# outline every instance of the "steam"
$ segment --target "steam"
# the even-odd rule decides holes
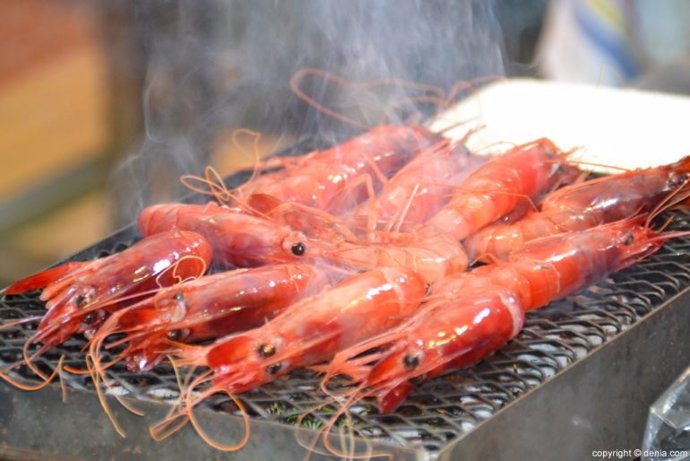
[[[289,91],[289,80],[296,71],[305,68],[320,68],[354,81],[397,79],[440,86],[447,91],[456,81],[471,80],[484,76],[504,74],[503,46],[500,28],[493,12],[493,2],[480,0],[351,0],[347,1],[299,0],[265,1],[212,0],[204,2],[143,2],[136,7],[144,57],[143,111],[146,126],[141,139],[113,178],[114,194],[119,204],[121,224],[132,222],[141,208],[150,203],[173,200],[184,194],[177,177],[187,173],[198,174],[209,161],[214,139],[220,132],[246,127],[274,135],[289,132],[296,136],[318,133],[334,133],[334,137],[354,134],[353,128],[322,114],[300,101]],[[392,85],[384,90],[353,91],[316,78],[305,78],[301,87],[315,99],[368,123],[379,123],[387,105],[413,97],[406,89]],[[428,109],[411,103],[412,111]]]

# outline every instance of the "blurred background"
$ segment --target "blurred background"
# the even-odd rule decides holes
[[[333,2],[311,0],[260,2],[213,0],[187,2],[180,0],[3,0],[0,9],[0,286],[67,256],[134,221],[139,210],[146,204],[174,199],[186,193],[177,180],[182,173],[200,173],[208,163],[224,174],[253,165],[255,153],[251,139],[234,143],[231,135],[240,127],[261,132],[260,156],[288,146],[314,133],[354,134],[354,129],[315,110],[290,92],[290,79],[299,69],[318,67],[354,80],[399,79],[451,88],[454,82],[492,76],[523,76],[690,93],[690,66],[687,51],[690,41],[690,4],[681,0],[644,1],[606,0],[500,0],[401,0]],[[320,101],[370,124],[380,120],[385,101],[400,100],[397,87],[384,92],[354,92],[317,78],[304,78],[299,86]]]

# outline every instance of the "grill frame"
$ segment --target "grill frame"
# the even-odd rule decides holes
[[[377,449],[393,452],[397,459],[484,457],[492,459],[550,459],[556,450],[568,459],[582,459],[596,449],[639,446],[648,406],[690,361],[690,345],[684,343],[682,326],[690,322],[690,311],[682,307],[690,302],[690,270],[680,263],[690,255],[690,239],[682,237],[653,257],[565,300],[528,315],[525,329],[517,339],[480,365],[421,385],[419,390],[394,415],[376,420],[387,436],[375,443]],[[188,426],[166,442],[154,443],[148,436],[146,427],[164,415],[166,404],[136,401],[137,406],[146,407],[147,420],[125,413],[111,397],[110,404],[132,438],[120,440],[103,413],[87,381],[70,378],[68,404],[62,404],[57,383],[35,394],[19,391],[2,382],[0,386],[0,454],[19,448],[68,457],[106,459],[118,451],[129,450],[137,458],[220,457],[220,453],[210,448]],[[303,393],[302,384],[315,381],[301,372],[248,395],[249,409],[264,419],[251,419],[254,436],[246,447],[234,455],[239,459],[268,459],[278,446],[285,459],[303,459],[305,451],[294,441],[294,426],[275,423],[280,420],[264,404],[278,400],[275,396]],[[74,255],[70,260],[90,259],[125,247],[137,238],[136,230],[131,226]],[[206,425],[223,428],[223,434],[241,436],[240,418],[210,409],[223,403],[215,400],[197,411]],[[60,414],[68,414],[76,423],[76,432],[61,434]],[[10,298],[10,305],[34,304],[35,293]],[[690,229],[690,215],[677,214],[675,229]],[[228,187],[237,186],[249,176],[246,172],[228,178]],[[8,313],[8,298],[0,297],[0,315],[6,320]],[[8,331],[0,331],[0,359],[8,342]],[[308,398],[295,407],[295,400],[285,402],[299,411],[317,399]],[[633,399],[635,409],[610,404]],[[620,299],[601,300],[614,287]],[[302,142],[286,155],[310,150]],[[677,271],[676,277],[658,269],[664,265]],[[529,361],[531,354],[545,366],[536,368]],[[596,311],[581,308],[583,302],[600,306]],[[57,362],[57,354],[49,354],[46,367]],[[456,433],[450,440],[443,439],[450,426]],[[79,339],[69,341],[69,347],[79,348]],[[552,401],[558,401],[559,412],[551,411]],[[596,370],[606,370],[606,380],[601,379]],[[626,390],[626,383],[637,382],[636,388]],[[187,201],[204,201],[204,197],[192,196]],[[656,372],[644,373],[643,364]],[[571,398],[554,400],[565,393]],[[9,340],[19,344],[22,336]],[[31,422],[40,417],[42,426]],[[609,430],[617,424],[622,430]]]

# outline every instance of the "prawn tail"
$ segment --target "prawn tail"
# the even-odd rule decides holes
[[[282,205],[283,203],[281,200],[274,196],[269,194],[254,192],[256,193],[251,194],[247,200],[248,206],[259,213],[264,214],[269,213],[276,208]]]
[[[10,285],[4,292],[8,295],[14,295],[43,288],[50,284],[83,267],[92,262],[69,262],[29,276]]]

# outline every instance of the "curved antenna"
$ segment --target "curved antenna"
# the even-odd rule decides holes
[[[265,218],[265,214],[253,207],[238,195],[238,192],[250,183],[248,182],[235,189],[235,192],[228,189],[217,171],[212,166],[207,166],[203,177],[195,175],[182,175],[179,179],[181,183],[191,191],[203,195],[213,196],[221,206],[229,206],[231,204],[239,208],[246,213]],[[199,185],[194,184],[199,183]]]
[[[321,104],[313,98],[305,93],[300,87],[301,80],[308,75],[318,75],[322,72],[331,76],[327,72],[316,69],[303,69],[296,72],[290,80],[290,86],[291,90],[298,98],[319,111],[340,121],[360,129],[367,130],[372,128],[350,117],[339,113]],[[335,78],[326,78],[326,80],[333,80],[345,86],[349,83],[339,77],[333,76]]]
[[[246,154],[245,146],[239,139],[240,135],[247,135],[253,137],[253,153],[254,161],[252,169],[252,173],[250,177],[241,187],[251,183],[258,176],[261,169],[261,158],[259,144],[261,140],[261,133],[245,128],[241,128],[233,131],[232,136],[232,141],[236,148],[240,150],[244,154]]]
[[[420,96],[416,98],[420,101],[425,102],[429,100],[437,104],[446,100],[446,96],[442,89],[436,86],[394,79],[385,79],[360,82],[352,82],[340,76],[321,69],[311,68],[306,68],[298,71],[294,74],[290,81],[290,88],[295,95],[309,105],[323,113],[352,126],[366,130],[371,129],[371,126],[366,125],[355,119],[340,113],[330,108],[323,105],[307,94],[300,88],[300,84],[303,78],[310,76],[322,77],[325,81],[334,83],[344,88],[356,91],[364,91],[380,87],[392,86],[432,93],[437,97],[429,96]]]
[[[211,166],[207,166],[204,170],[204,176],[202,177],[196,175],[188,174],[180,176],[179,181],[187,188],[193,192],[214,197],[218,203],[225,205],[229,204],[236,197],[225,185],[218,172]],[[194,184],[198,183],[201,185]]]
[[[189,420],[199,436],[209,445],[214,448],[221,451],[230,452],[240,450],[248,443],[251,433],[251,427],[249,415],[240,399],[228,390],[224,388],[216,388],[212,387],[197,397],[197,399],[192,399],[191,392],[188,392],[186,403],[187,415]],[[241,413],[245,430],[244,434],[240,441],[234,444],[225,444],[212,439],[202,428],[193,411],[193,407],[210,395],[219,391],[225,393],[233,402],[238,408]]]
[[[85,362],[89,371],[100,403],[112,425],[115,430],[122,438],[126,438],[126,433],[115,417],[105,398],[103,391],[98,383],[100,371],[97,371],[92,368],[91,358],[87,355],[85,358]]]
[[[46,376],[43,382],[34,385],[23,383],[11,377],[7,372],[9,370],[17,366],[22,364],[22,362],[15,364],[11,367],[0,372],[0,378],[2,379],[11,385],[23,391],[37,391],[42,389],[49,385],[52,381],[60,372],[62,368],[65,356],[63,354],[59,360],[57,366],[49,376]]]
[[[469,92],[471,94],[475,94],[479,91],[479,86],[489,83],[494,83],[500,81],[507,81],[507,77],[502,75],[495,74],[479,77],[471,80],[463,81],[458,81],[452,85],[452,86],[445,101],[445,107],[449,107],[452,102],[462,94],[465,92]]]
[[[366,451],[362,453],[356,453],[356,440],[353,428],[353,423],[348,411],[357,400],[361,400],[372,395],[374,391],[364,391],[367,384],[363,383],[353,389],[346,398],[342,400],[340,407],[324,425],[312,442],[308,444],[297,437],[297,443],[308,451],[307,455],[305,459],[309,460],[312,454],[319,454],[329,456],[334,456],[350,460],[378,458],[394,459],[392,453],[380,451],[381,452],[375,452],[366,438],[362,439],[366,446]],[[345,427],[339,428],[340,441],[343,448],[337,448],[331,443],[330,436],[334,428],[341,416],[346,418]],[[326,451],[316,449],[319,438],[320,438]],[[344,430],[345,428],[349,437],[345,437]],[[299,421],[303,420],[307,413]]]

